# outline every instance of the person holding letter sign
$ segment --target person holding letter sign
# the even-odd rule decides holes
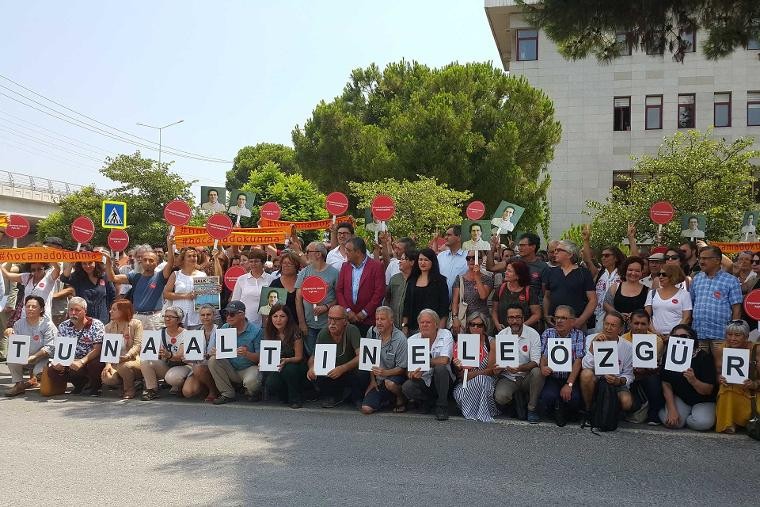
[[[159,397],[158,390],[158,381],[161,377],[170,385],[172,394],[179,394],[187,377],[193,369],[185,364],[183,355],[184,333],[185,329],[180,325],[184,318],[184,312],[180,307],[170,306],[163,313],[165,325],[161,330],[161,341],[158,360],[151,360],[141,361],[140,369],[144,379],[145,388],[141,397],[142,401],[151,401]]]
[[[117,364],[109,363],[105,365],[101,375],[103,384],[111,386],[122,386],[122,399],[132,399],[135,395],[134,381],[136,377],[141,377],[140,362],[140,354],[143,330],[141,321],[133,318],[134,309],[131,302],[124,299],[114,301],[110,309],[110,322],[105,325],[105,333],[121,334],[124,338],[120,360]]]
[[[495,416],[500,413],[493,396],[496,381],[493,375],[495,360],[495,346],[494,338],[489,336],[491,329],[490,323],[485,312],[469,313],[466,325],[468,334],[479,336],[478,346],[471,350],[462,350],[462,356],[471,356],[478,359],[478,367],[463,367],[462,363],[458,356],[458,348],[464,344],[460,334],[460,342],[455,342],[453,351],[454,355],[453,364],[458,381],[453,391],[453,396],[463,416],[467,419],[485,422],[493,422]],[[468,378],[465,386],[463,377],[466,371]]]
[[[325,361],[325,357],[317,357],[313,356],[309,359],[308,380],[316,381],[320,390],[326,397],[322,404],[322,408],[335,408],[347,399],[346,390],[350,390],[351,403],[361,402],[369,382],[369,373],[358,370],[361,338],[359,330],[356,326],[348,322],[348,313],[345,308],[339,305],[330,307],[328,314],[328,327],[320,332],[317,338],[317,344],[333,344],[337,346],[335,367],[328,372],[326,376],[316,376],[314,365],[316,361]],[[374,313],[372,318],[374,322]]]
[[[625,319],[619,312],[608,312],[603,321],[603,330],[594,336],[589,345],[588,351],[584,356],[582,362],[583,369],[580,376],[581,391],[586,411],[590,413],[598,379],[603,379],[609,384],[616,388],[620,407],[624,411],[628,411],[632,406],[632,399],[629,387],[634,379],[632,362],[633,356],[633,349],[631,343],[626,340],[620,340],[620,335],[623,331]],[[618,342],[619,375],[606,374],[598,377],[595,372],[596,367],[593,349],[594,343],[613,341]],[[613,366],[602,361],[598,367]]]
[[[659,335],[649,335],[650,323],[650,316],[646,311],[638,309],[632,312],[629,319],[630,331],[623,335],[623,339],[631,342],[634,348],[634,359],[655,361],[659,362],[664,351],[663,340]],[[647,424],[652,425],[659,425],[659,412],[664,405],[664,399],[662,393],[662,386],[658,368],[642,368],[634,367],[634,381],[632,387],[635,393],[638,386],[642,388],[648,401]],[[655,346],[651,346],[651,342],[634,343],[634,335],[648,335],[653,338]]]
[[[567,305],[558,305],[554,313],[554,327],[546,330],[541,337],[541,360],[540,364],[541,372],[545,379],[540,398],[540,405],[544,408],[545,414],[553,411],[556,424],[561,427],[565,425],[570,412],[577,412],[581,407],[582,399],[578,380],[582,367],[582,360],[585,354],[585,334],[574,326],[575,312],[573,308]],[[549,366],[550,356],[553,365],[558,366],[564,365],[567,371],[557,371]],[[570,348],[561,346],[557,339],[570,339]],[[570,368],[566,367],[569,361]],[[551,348],[550,341],[554,344]]]
[[[422,402],[427,410],[435,403],[435,415],[437,420],[441,421],[449,419],[448,406],[448,398],[449,388],[454,377],[450,364],[453,353],[453,337],[449,330],[439,328],[440,317],[434,310],[424,309],[420,313],[417,319],[419,333],[412,336],[408,340],[421,338],[429,341],[430,368],[426,371],[415,365],[421,363],[418,354],[413,350],[408,353],[408,378],[402,386],[403,394],[410,400]]]
[[[219,392],[208,367],[208,360],[210,356],[214,355],[216,347],[216,338],[217,326],[214,322],[216,312],[216,308],[210,304],[204,304],[198,309],[201,325],[200,330],[203,331],[206,348],[204,356],[205,359],[201,361],[195,361],[190,364],[192,371],[187,377],[182,387],[182,397],[189,398],[197,397],[204,398],[206,402],[212,402],[219,396]]]
[[[370,373],[370,381],[362,400],[361,411],[365,414],[369,414],[387,407],[394,406],[394,413],[406,412],[406,400],[402,392],[402,386],[406,379],[407,359],[407,339],[401,330],[395,327],[392,308],[385,306],[379,306],[375,313],[375,326],[370,329],[366,338],[381,340],[379,355],[379,366],[373,367]],[[362,350],[361,354],[366,354],[366,350]]]
[[[541,356],[541,338],[536,330],[524,324],[524,313],[521,304],[513,303],[507,308],[506,315],[507,327],[497,334],[495,361],[499,358],[505,359],[510,356],[517,359],[518,366],[513,367],[509,366],[505,367],[494,366],[493,371],[499,378],[495,385],[494,394],[494,399],[497,404],[503,406],[509,405],[514,399],[516,413],[520,414],[523,410],[524,394],[528,393],[527,412],[527,419],[532,424],[536,424],[541,421],[537,411],[538,402],[544,383],[544,379],[539,368],[539,364]],[[498,340],[500,336],[511,336],[518,337],[516,344],[517,350],[507,350],[503,347],[499,347]]]
[[[704,350],[697,347],[697,334],[689,325],[680,324],[671,329],[669,341],[692,341],[692,355],[689,368],[682,372],[671,371],[663,367],[661,374],[662,385],[665,408],[659,411],[659,418],[664,425],[669,428],[682,428],[687,425],[691,430],[702,431],[710,430],[715,422],[715,395],[716,373],[713,358]]]
[[[308,366],[304,360],[304,341],[298,327],[297,320],[288,306],[281,304],[276,304],[272,306],[265,328],[264,335],[266,340],[279,340],[281,344],[279,371],[266,373],[264,385],[267,396],[278,397],[282,403],[290,403],[290,407],[294,409],[301,408],[303,403],[303,393],[305,386]],[[269,352],[265,349],[261,352],[265,354]]]
[[[14,323],[13,328],[8,328],[4,331],[5,337],[9,338],[8,347],[8,368],[11,374],[12,387],[5,392],[5,396],[12,397],[22,394],[27,389],[38,385],[38,376],[42,374],[48,358],[53,356],[53,347],[57,330],[51,319],[45,315],[45,301],[41,296],[31,295],[25,298],[26,315]],[[23,381],[24,369],[31,370],[30,381]],[[28,351],[23,358],[21,352],[28,340]],[[18,338],[10,338],[14,336],[26,336],[25,340]],[[13,358],[17,358],[19,362],[12,362]]]
[[[760,383],[757,366],[760,358],[760,345],[748,342],[749,332],[749,327],[747,323],[741,320],[736,320],[729,323],[726,330],[724,354],[726,363],[720,377],[720,386],[717,397],[716,412],[716,432],[732,434],[736,432],[737,426],[745,427],[751,416],[751,403],[757,403],[757,394],[760,389]],[[731,352],[738,349],[750,349],[748,365],[744,358],[737,355],[731,355]],[[748,376],[741,384],[729,383],[727,376],[731,375]]]
[[[219,359],[214,356],[210,357],[208,366],[220,395],[213,402],[214,406],[236,401],[235,385],[242,385],[254,400],[260,396],[260,378],[258,365],[259,361],[262,330],[260,326],[251,322],[247,318],[246,306],[242,301],[234,300],[229,302],[226,308],[226,322],[221,329],[233,328],[237,331],[236,356],[230,359]],[[217,339],[217,352],[222,346],[221,341]]]
[[[44,396],[51,396],[65,393],[67,382],[71,382],[75,386],[71,393],[96,396],[100,394],[101,380],[101,373],[104,366],[100,361],[100,353],[105,331],[103,323],[86,315],[87,303],[83,298],[74,297],[69,300],[68,307],[69,319],[61,323],[58,330],[59,336],[70,337],[76,337],[77,341],[74,352],[74,361],[68,366],[54,363],[42,373],[47,376],[52,388],[44,393],[41,389],[40,394]],[[67,359],[73,351],[65,350],[56,355],[61,358]]]

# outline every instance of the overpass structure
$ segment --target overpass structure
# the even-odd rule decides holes
[[[0,170],[0,214],[21,215],[28,219],[32,227],[30,234],[18,243],[27,243],[33,240],[36,223],[58,209],[60,199],[83,188],[82,186],[32,175]],[[4,238],[1,242],[3,247],[8,242],[8,238]]]

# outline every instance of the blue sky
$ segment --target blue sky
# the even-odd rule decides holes
[[[156,142],[158,132],[136,125],[137,121],[160,126],[181,119],[185,122],[164,130],[164,145],[230,161],[241,147],[262,142],[291,143],[291,131],[296,124],[303,125],[319,100],[330,100],[341,92],[351,70],[374,62],[381,66],[404,58],[437,67],[455,61],[499,61],[481,0],[351,2],[347,1],[121,1],[77,1],[1,0],[0,74],[42,95],[104,123]],[[77,183],[108,186],[97,171],[106,155],[135,152],[139,148],[78,128],[13,101],[2,94],[22,99],[3,86],[61,110],[0,77],[0,169]],[[164,153],[163,161],[176,160],[174,167],[183,177],[211,185],[222,183],[230,165],[182,159]],[[157,153],[142,149],[142,155],[157,159]]]

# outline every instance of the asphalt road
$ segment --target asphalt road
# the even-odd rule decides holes
[[[0,505],[40,504],[223,505],[421,505],[502,505],[511,503],[555,505],[757,505],[758,472],[760,468],[760,444],[744,435],[729,436],[635,426],[597,436],[572,424],[560,429],[548,422],[535,426],[505,418],[491,425],[456,418],[438,423],[431,415],[385,413],[366,416],[347,408],[329,410],[307,407],[296,411],[280,405],[241,402],[218,407],[195,401],[163,399],[152,402],[122,401],[113,396],[92,399],[66,395],[46,400],[34,394],[0,401]],[[5,366],[0,364],[0,392],[10,383]]]

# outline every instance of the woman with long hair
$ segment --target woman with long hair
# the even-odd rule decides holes
[[[418,331],[417,323],[420,312],[424,309],[431,309],[438,315],[441,320],[439,324],[441,328],[445,327],[449,312],[449,297],[446,279],[439,271],[438,259],[433,250],[428,247],[419,252],[418,258],[407,283],[402,320],[402,329],[408,337]]]
[[[508,307],[512,304],[519,304],[523,309],[524,324],[536,328],[541,325],[541,308],[536,291],[531,291],[530,280],[530,271],[528,266],[523,260],[511,260],[507,262],[504,274],[504,280],[500,286],[494,293],[492,301],[491,315],[496,333],[502,330],[507,326],[506,314]]]
[[[277,340],[281,342],[281,354],[277,372],[267,372],[264,384],[267,395],[278,398],[284,403],[290,403],[291,408],[301,408],[303,401],[303,395],[308,367],[304,359],[303,339],[295,316],[287,305],[275,304],[271,309],[265,328],[264,336],[268,340]]]
[[[98,319],[105,324],[109,322],[109,309],[116,296],[114,285],[105,275],[105,264],[101,262],[87,261],[88,262],[64,263],[63,271],[60,277],[61,282],[70,286],[74,289],[75,295],[87,300],[87,316]],[[89,247],[83,249],[89,251]]]
[[[195,309],[195,297],[193,277],[201,277],[206,276],[205,272],[198,269],[199,257],[198,251],[193,247],[184,247],[180,253],[178,261],[180,269],[172,273],[169,277],[163,291],[163,296],[170,304],[181,308],[184,312],[184,319],[181,323],[184,328],[189,329],[197,329],[200,325],[200,318],[198,313]]]

